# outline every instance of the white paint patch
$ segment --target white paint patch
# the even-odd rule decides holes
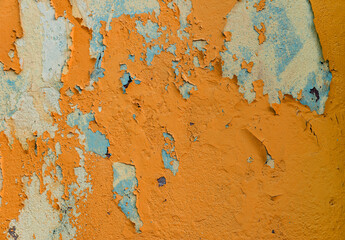
[[[25,149],[27,148],[26,139],[32,140],[35,130],[40,137],[47,130],[53,138],[57,127],[52,124],[53,120],[51,116],[51,112],[55,112],[61,114],[59,102],[60,95],[59,91],[62,86],[61,77],[62,73],[66,68],[66,64],[70,53],[69,49],[71,26],[68,20],[62,17],[55,19],[55,11],[50,5],[49,0],[44,0],[39,2],[28,0],[20,0],[20,16],[24,34],[22,39],[19,39],[15,42],[22,69],[22,72],[18,75],[11,71],[6,73],[0,65],[0,80],[2,87],[0,91],[0,131],[7,131],[7,136],[10,136],[9,132],[13,131]]]
[[[14,228],[15,232],[18,236],[18,240],[28,240],[36,238],[36,239],[49,240],[58,239],[56,235],[54,239],[54,230],[58,228],[60,223],[60,213],[50,205],[48,201],[46,192],[40,194],[40,181],[37,175],[35,174],[31,177],[31,182],[29,186],[29,177],[23,177],[24,188],[27,198],[24,202],[24,206],[19,215],[18,221],[12,220],[10,224],[10,228]],[[9,234],[7,239],[13,239]]]
[[[77,228],[71,224],[76,224],[78,216],[81,214],[77,212],[79,205],[76,204],[81,200],[86,201],[87,194],[92,191],[91,179],[84,168],[85,158],[81,149],[75,148],[80,157],[80,167],[74,168],[77,178],[77,182],[68,186],[69,198],[67,199],[63,198],[65,191],[65,187],[62,183],[63,176],[61,167],[56,164],[57,157],[50,148],[44,158],[44,162],[42,166],[43,183],[45,188],[44,192],[40,194],[40,181],[36,173],[32,176],[30,185],[28,176],[23,178],[24,190],[27,198],[24,202],[24,206],[19,215],[18,221],[12,220],[9,227],[13,229],[18,237],[18,240],[23,239],[23,240],[34,239],[33,236],[37,239],[50,240],[60,239],[60,234],[63,240],[68,240],[75,239]],[[50,201],[58,204],[59,208],[57,209],[52,206],[48,199],[48,193],[50,193]],[[9,234],[7,239],[14,239]],[[57,144],[56,149],[60,148]],[[76,218],[71,218],[72,215]],[[50,171],[47,169],[53,169]]]
[[[85,165],[85,157],[82,149],[78,148],[75,148],[78,153],[80,158],[79,167],[75,168],[74,169],[75,174],[77,177],[77,181],[78,185],[74,186],[76,190],[76,194],[80,197],[85,197],[84,200],[86,201],[87,194],[92,192],[92,187],[91,182],[90,184],[91,179],[90,175],[86,172]]]
[[[16,135],[21,143],[26,150],[28,146],[25,140],[32,138],[32,134],[37,131],[38,136],[41,136],[45,131],[49,132],[49,133],[52,138],[55,136],[55,132],[58,128],[57,125],[53,125],[42,119],[40,115],[34,106],[34,98],[27,93],[24,93],[19,101],[17,105],[18,110],[13,114],[12,118],[14,122],[16,133]]]

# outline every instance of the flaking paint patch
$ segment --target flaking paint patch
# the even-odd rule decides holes
[[[190,95],[192,90],[196,91],[197,89],[198,88],[194,85],[188,82],[184,81],[183,86],[182,84],[179,88],[180,93],[184,99],[189,99],[190,97]]]
[[[102,25],[102,21],[107,23],[106,31],[111,30],[110,24],[113,18],[119,17],[124,14],[134,16],[134,14],[155,12],[156,15],[159,15],[160,11],[159,3],[155,0],[145,0],[143,3],[139,0],[128,1],[124,0],[108,0],[100,2],[93,0],[73,0],[71,3],[73,7],[73,12],[75,16],[83,19],[83,24],[92,30],[92,39],[90,42],[90,53],[92,57],[96,58],[96,61],[94,69],[91,75],[89,89],[92,90],[92,84],[100,79],[104,77],[104,70],[101,65],[106,47],[103,43],[103,36],[100,31]]]
[[[123,197],[119,201],[118,205],[129,220],[134,223],[136,231],[140,233],[140,228],[144,225],[140,218],[136,205],[137,198],[134,192],[138,186],[138,181],[136,177],[136,172],[135,167],[130,165],[118,162],[112,164],[113,170],[113,185],[114,199],[118,198],[118,196]]]
[[[140,21],[136,21],[136,26],[137,32],[145,38],[145,40],[147,43],[153,41],[151,40],[157,39],[161,36],[162,32],[158,32],[159,26],[158,24],[153,22],[150,20],[149,20],[145,23],[139,20]]]
[[[25,148],[27,148],[26,139],[32,139],[35,132],[39,137],[47,130],[53,138],[57,127],[52,124],[51,112],[56,112],[61,114],[59,104],[60,89],[62,85],[61,80],[61,75],[66,65],[69,55],[69,36],[71,29],[71,25],[68,20],[61,18],[55,19],[55,10],[50,6],[49,1],[36,2],[33,5],[31,1],[23,0],[20,1],[21,11],[21,18],[23,23],[24,37],[17,40],[16,45],[21,62],[22,72],[18,75],[12,72],[4,72],[1,65],[0,74],[4,86],[1,91],[1,102],[3,103],[0,109],[0,113],[3,129],[8,128],[15,134]]]
[[[180,39],[183,40],[183,37],[188,38],[189,38],[190,34],[184,30],[186,30],[186,29],[189,25],[187,18],[190,13],[191,13],[192,7],[192,2],[189,0],[172,0],[168,5],[169,8],[173,9],[175,8],[174,5],[177,7],[180,13],[180,18],[179,16],[180,23],[180,27],[177,33]]]
[[[90,122],[95,120],[93,113],[88,113],[84,114],[77,108],[74,112],[69,114],[67,118],[67,124],[72,127],[78,126],[78,128],[83,132],[81,133],[78,131],[80,141],[85,146],[85,150],[93,152],[103,157],[105,157],[108,151],[109,144],[109,140],[99,131],[93,132],[89,127]]]
[[[24,37],[16,41],[12,48],[0,49],[7,55],[13,51],[13,65],[1,63],[0,80],[3,87],[0,91],[1,111],[0,133],[1,169],[4,177],[3,182],[0,227],[8,239],[182,239],[186,238],[225,239],[269,239],[273,238],[304,239],[340,239],[344,232],[338,227],[342,222],[342,174],[343,125],[343,101],[338,91],[343,92],[342,77],[344,67],[335,52],[345,53],[334,49],[344,37],[335,37],[334,31],[326,31],[341,14],[333,14],[332,21],[326,21],[330,4],[314,0],[319,18],[314,19],[323,44],[325,58],[330,59],[330,68],[335,69],[326,114],[319,116],[310,112],[312,100],[317,102],[315,109],[321,113],[323,94],[314,83],[302,89],[298,81],[288,83],[299,89],[297,99],[308,103],[309,109],[284,94],[294,94],[277,89],[280,105],[271,103],[271,94],[258,79],[270,72],[260,70],[261,50],[271,43],[273,35],[296,26],[295,22],[275,31],[273,24],[281,25],[284,11],[292,10],[302,2],[260,1],[168,0],[104,1],[58,0],[46,1],[20,1]],[[244,18],[249,11],[248,36],[226,31],[228,25],[243,27],[247,22],[234,19],[238,7],[245,3],[247,7],[240,15]],[[244,48],[255,47],[251,50],[225,56],[234,43],[238,45],[240,35]],[[227,57],[232,59],[231,65],[241,72],[229,80]],[[236,79],[247,100],[252,97],[256,99],[250,104],[245,103],[237,90]],[[268,17],[278,5],[279,16]],[[285,42],[268,47],[291,45],[287,37]],[[295,48],[301,42],[291,33]],[[303,19],[303,14],[289,14],[298,20]],[[265,57],[275,63],[276,55],[272,54]],[[242,89],[245,80],[253,91]],[[165,179],[171,172],[179,176]],[[48,215],[35,222],[43,213]],[[15,68],[20,62],[22,70]],[[320,70],[327,73],[328,66]],[[20,31],[12,34],[21,37]],[[322,75],[315,71],[316,78]],[[250,129],[248,134],[242,129]],[[47,218],[47,228],[43,227]]]
[[[79,165],[78,167],[74,168],[74,172],[77,177],[77,186],[75,183],[73,186],[78,197],[85,198],[82,200],[86,201],[86,200],[88,193],[92,193],[92,186],[90,182],[91,181],[91,177],[90,176],[87,172],[85,168],[85,156],[82,149],[78,148],[75,148],[80,158]]]
[[[171,134],[166,132],[163,132],[164,141],[165,141],[163,148],[161,152],[164,165],[165,168],[170,170],[175,176],[178,171],[179,163],[179,161],[177,158],[176,152],[175,149],[175,140]]]
[[[50,204],[47,198],[47,191],[40,193],[40,181],[37,175],[34,173],[29,182],[29,177],[22,178],[25,185],[25,193],[28,199],[24,201],[24,206],[19,215],[18,221],[12,220],[10,224],[10,228],[15,229],[15,232],[19,239],[57,239],[60,235],[65,239],[73,239],[76,229],[70,226],[68,219],[64,220],[65,219],[60,220],[60,212]],[[61,186],[60,189],[55,189],[57,194],[62,195],[63,191],[61,193]],[[8,239],[13,239],[13,235],[8,235]],[[56,186],[49,185],[54,188]]]
[[[302,89],[302,97],[298,100],[303,104],[309,106],[311,110],[321,114],[323,113],[329,90],[332,75],[329,70],[328,64],[323,58],[318,36],[315,30],[313,20],[314,16],[308,0],[300,0],[291,2],[267,1],[263,10],[257,12],[254,6],[256,1],[240,1],[227,16],[228,21],[223,32],[231,32],[231,41],[225,41],[226,52],[220,53],[224,62],[223,69],[223,76],[232,78],[236,75],[238,80],[239,90],[250,103],[255,99],[252,82],[260,79],[264,80],[264,94],[268,94],[270,103],[280,103],[279,93],[292,95],[296,100],[298,94]],[[254,64],[251,72],[241,69],[240,64],[243,60]],[[257,31],[261,34],[259,29],[264,29],[266,41],[258,39]],[[235,61],[233,57],[234,53],[240,61]],[[312,91],[315,87],[316,92]]]
[[[207,41],[203,40],[194,40],[193,43],[193,48],[196,48],[197,50],[205,52],[206,50],[206,48],[204,48],[208,45]]]

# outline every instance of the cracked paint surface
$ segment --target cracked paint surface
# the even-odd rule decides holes
[[[345,90],[345,45],[344,18],[345,4],[341,1],[300,0],[292,1],[264,0],[230,1],[208,0],[37,0],[3,0],[0,4],[0,160],[0,239],[20,240],[43,239],[267,239],[341,239],[345,234],[344,172]]]

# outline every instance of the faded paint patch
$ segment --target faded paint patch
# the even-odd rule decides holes
[[[67,117],[67,124],[72,127],[77,126],[82,131],[83,135],[79,134],[80,136],[79,138],[82,144],[85,145],[85,150],[93,152],[103,157],[105,157],[108,151],[108,147],[110,146],[109,141],[104,134],[103,134],[99,131],[93,132],[89,127],[90,122],[95,120],[94,115],[95,114],[91,113],[84,114],[78,109],[77,109],[72,113],[70,113]]]
[[[223,32],[231,32],[231,41],[225,41],[226,52],[220,53],[224,62],[222,76],[232,78],[236,75],[238,80],[239,90],[250,103],[255,99],[252,82],[260,79],[264,80],[264,94],[268,94],[270,103],[280,103],[278,92],[291,95],[298,100],[298,94],[302,89],[302,96],[300,102],[320,114],[324,113],[324,108],[328,95],[330,82],[332,77],[328,67],[328,63],[324,61],[320,44],[313,22],[313,14],[309,1],[301,0],[291,2],[267,1],[263,10],[257,12],[254,6],[255,0],[238,2],[227,17],[228,21]],[[240,64],[243,60],[254,64],[251,72],[241,69]],[[261,34],[265,31],[266,41],[258,39],[255,29]],[[233,58],[234,54],[240,61],[236,62]]]
[[[164,146],[161,152],[164,165],[165,168],[170,170],[175,176],[178,171],[179,163],[179,162],[176,155],[175,148],[175,141],[172,135],[166,132],[163,133],[164,141],[165,141]]]
[[[143,224],[141,220],[136,206],[136,202],[137,198],[134,192],[138,186],[138,181],[136,177],[136,172],[135,167],[130,165],[118,162],[114,162],[112,166],[113,166],[113,190],[115,200],[118,195],[122,197],[118,204],[122,211],[130,221],[134,223],[137,232],[140,232],[140,228],[141,228]]]
[[[158,39],[161,35],[163,33],[159,32],[158,31],[159,27],[157,23],[155,23],[150,20],[148,20],[146,24],[143,24],[143,22],[139,20],[137,21],[136,22],[136,28],[138,33],[143,36],[145,40],[147,43],[152,41],[154,39]]]
[[[70,225],[68,213],[70,207],[63,202],[59,202],[59,207],[61,208],[61,212],[59,211],[50,204],[47,197],[47,193],[48,189],[52,192],[52,196],[61,200],[64,192],[64,187],[57,182],[53,182],[51,178],[45,178],[48,188],[45,192],[40,193],[40,182],[38,177],[35,173],[31,178],[31,182],[29,185],[29,178],[24,176],[23,181],[27,198],[24,202],[24,206],[19,215],[18,221],[12,220],[10,224],[10,229],[15,229],[15,233],[9,234],[8,239],[14,239],[13,236],[17,235],[19,239],[56,239],[62,236],[62,239],[74,239],[76,228]],[[60,218],[62,213],[62,219]]]
[[[196,91],[197,89],[198,88],[194,85],[188,82],[184,81],[183,83],[184,84],[179,87],[179,90],[181,94],[184,99],[189,99],[190,97],[190,93],[192,90]]]

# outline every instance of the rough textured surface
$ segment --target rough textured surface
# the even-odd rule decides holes
[[[342,239],[345,234],[345,163],[343,158],[345,147],[345,26],[345,3],[340,0],[302,0],[290,1],[268,0],[105,0],[3,0],[0,4],[0,164],[0,239],[23,240],[40,239],[225,239]]]

